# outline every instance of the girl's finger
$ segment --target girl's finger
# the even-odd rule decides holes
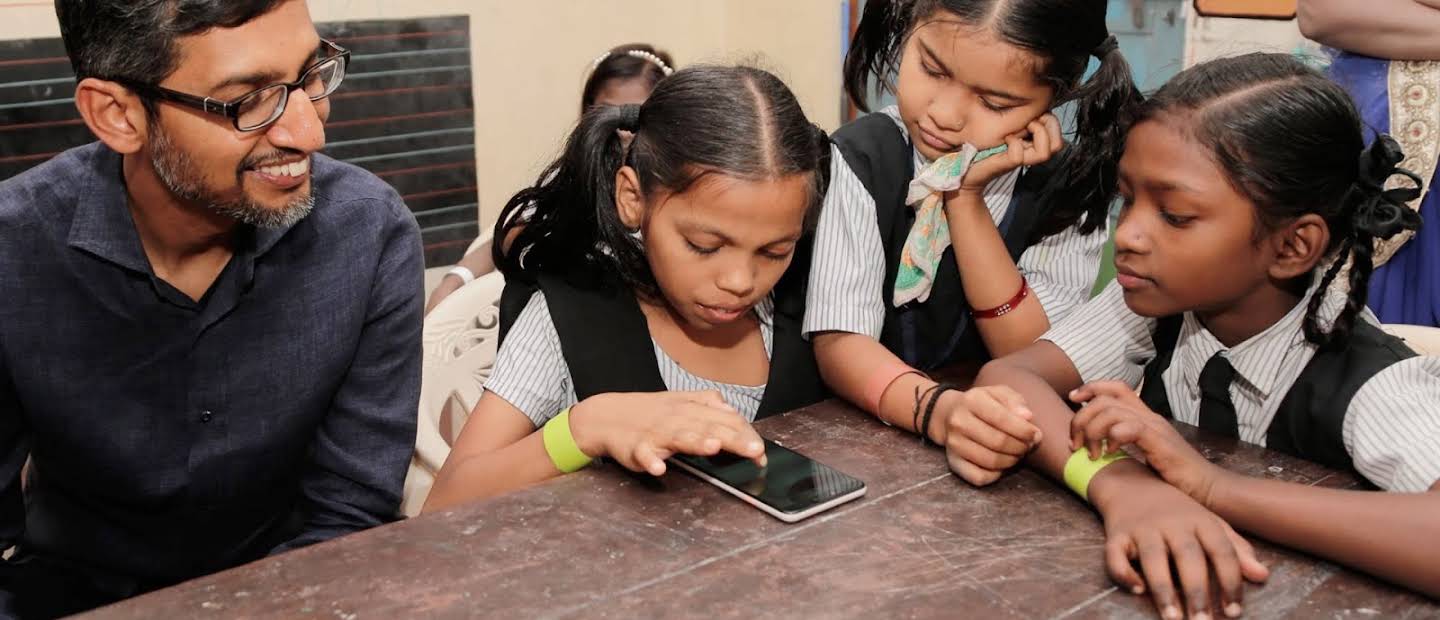
[[[1093,458],[1098,458],[1119,448],[1120,444],[1112,440],[1113,430],[1115,426],[1129,420],[1131,416],[1129,411],[1113,404],[1104,408],[1090,423],[1086,429],[1088,445],[1093,449]]]
[[[1136,555],[1133,543],[1127,535],[1120,535],[1106,541],[1105,548],[1107,569],[1112,579],[1132,593],[1138,595],[1145,591],[1145,584],[1144,580],[1134,567],[1132,560]]]
[[[975,466],[988,471],[1002,472],[1016,466],[1026,453],[1023,449],[1019,454],[1002,452],[990,449],[964,437],[953,437],[947,441],[946,450],[949,457],[958,457]]]
[[[1010,387],[1001,385],[983,387],[980,389],[998,402],[1004,405],[1017,415],[1030,419],[1034,416],[1028,409],[1024,397]]]
[[[1026,164],[1033,164],[1048,158],[1052,152],[1051,147],[1051,137],[1041,120],[1037,119],[1026,126],[1031,135],[1031,141],[1035,152],[1026,160],[1033,159],[1037,161],[1027,161]]]
[[[656,477],[662,476],[665,472],[665,463],[649,440],[638,442],[632,451],[632,461],[644,471]]]
[[[756,431],[742,419],[735,418],[728,420],[718,421],[712,424],[707,431],[707,435],[720,441],[719,449],[740,456],[753,460],[759,468],[768,465],[763,441]]]
[[[1172,582],[1169,551],[1162,537],[1156,532],[1146,532],[1136,536],[1136,541],[1141,568],[1153,600],[1162,618],[1166,620],[1181,620],[1183,613]]]
[[[988,470],[978,466],[965,460],[958,455],[947,454],[947,462],[952,472],[959,476],[968,483],[974,486],[985,486],[999,479],[1003,472]]]
[[[1050,146],[1054,149],[1051,153],[1051,155],[1058,152],[1063,149],[1065,144],[1063,135],[1058,118],[1052,113],[1047,113],[1041,116],[1046,132],[1050,137]]]
[[[1187,531],[1167,537],[1167,543],[1170,547],[1185,598],[1185,607],[1191,617],[1209,616],[1211,599],[1209,585],[1210,561],[1193,532]]]
[[[1125,445],[1140,444],[1144,426],[1130,420],[1123,420],[1110,427],[1107,435],[1109,440],[1108,445],[1111,450],[1115,450]]]
[[[669,447],[681,453],[705,456],[713,455],[718,452],[719,442],[715,441],[715,449],[710,449],[708,444],[709,439],[696,431],[688,428],[677,431],[673,434],[668,443]]]
[[[1244,581],[1241,573],[1239,555],[1231,541],[1220,527],[1202,527],[1197,532],[1200,543],[1208,556],[1220,591],[1220,603],[1222,612],[1229,617],[1239,617],[1243,610],[1243,599]]]
[[[1013,408],[996,400],[988,392],[971,396],[970,411],[977,427],[986,427],[996,433],[977,433],[972,438],[989,447],[999,450],[1001,445],[1010,445],[1008,439],[1021,444],[1025,450],[1039,442],[1040,429],[1026,418],[1016,414]],[[956,415],[950,419],[962,422],[968,416]]]
[[[1094,418],[1102,409],[1093,402],[1086,402],[1072,418],[1070,426],[1070,448],[1072,452],[1081,448],[1084,444],[1086,429]]]
[[[1072,451],[1085,446],[1091,434],[1090,428],[1094,426],[1096,417],[1109,410],[1118,406],[1114,399],[1106,397],[1096,397],[1086,402],[1072,419],[1071,427]]]
[[[1221,524],[1224,531],[1236,550],[1242,575],[1249,581],[1253,583],[1262,583],[1268,579],[1269,572],[1267,567],[1260,561],[1252,544],[1227,524]]]

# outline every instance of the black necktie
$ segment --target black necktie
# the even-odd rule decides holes
[[[1201,399],[1199,411],[1199,428],[1229,437],[1238,437],[1238,424],[1235,408],[1230,396],[1229,389],[1236,373],[1233,367],[1221,352],[1217,352],[1205,365],[1199,376],[1199,385],[1201,392]]]

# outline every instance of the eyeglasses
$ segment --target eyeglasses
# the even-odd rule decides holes
[[[291,91],[301,88],[312,102],[331,96],[343,81],[351,55],[350,51],[328,40],[321,40],[329,53],[327,57],[304,70],[296,82],[272,84],[250,92],[229,102],[179,92],[156,85],[124,82],[126,86],[145,96],[172,102],[230,119],[238,131],[246,132],[264,129],[278,120],[284,113]]]

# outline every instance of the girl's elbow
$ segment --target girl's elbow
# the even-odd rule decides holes
[[[1326,44],[1333,35],[1337,27],[1343,27],[1337,18],[1335,9],[1331,0],[1301,0],[1297,6],[1297,24],[1302,35],[1307,38],[1321,43]]]

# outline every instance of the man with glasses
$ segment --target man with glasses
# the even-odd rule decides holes
[[[0,549],[16,547],[0,568],[0,615],[51,616],[78,611],[395,519],[415,432],[419,384],[423,268],[418,227],[396,192],[369,172],[320,156],[331,95],[344,78],[350,52],[318,37],[304,0],[56,0],[62,35],[79,82],[74,101],[97,142],[65,153],[0,185]]]

